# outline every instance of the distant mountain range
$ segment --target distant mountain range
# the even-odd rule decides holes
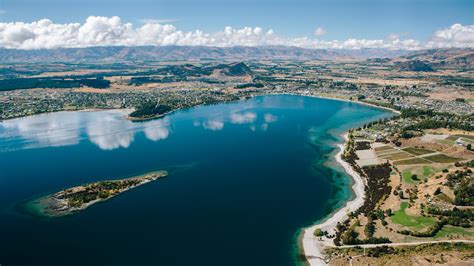
[[[189,46],[137,46],[133,47],[119,46],[110,46],[106,47],[70,48],[30,50],[0,49],[0,62],[41,62],[64,61],[84,62],[85,61],[127,61],[131,60],[142,61],[196,60],[233,60],[237,61],[248,60],[262,60],[266,59],[273,60],[322,60],[363,59],[381,57],[394,57],[408,54],[408,51],[398,50],[372,49],[348,50],[305,49],[305,48],[281,46],[269,46],[251,47],[243,46],[227,47]]]
[[[70,48],[30,50],[0,49],[0,62],[105,62],[136,61],[169,61],[222,60],[240,61],[255,60],[348,60],[353,59],[368,60],[390,64],[401,70],[412,71],[431,71],[444,68],[473,68],[474,62],[474,49],[439,49],[415,51],[378,49],[308,49],[296,47],[280,46],[269,46],[249,47],[245,46],[225,47],[191,46],[136,46],[132,47],[122,46],[110,46],[106,47]]]
[[[465,69],[469,68],[470,69],[474,68],[474,49],[460,49],[455,48],[451,49],[440,49],[424,50],[415,52],[405,55],[399,57],[396,61],[405,61],[420,62],[429,63],[429,67],[431,67],[435,69],[440,68]],[[422,67],[426,69],[426,67],[418,63],[417,65]]]

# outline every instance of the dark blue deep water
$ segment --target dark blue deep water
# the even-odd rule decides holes
[[[337,137],[348,129],[366,122],[390,116],[386,111],[348,102],[287,95],[257,97],[246,101],[194,108],[177,112],[163,119],[140,123],[133,123],[124,119],[124,111],[62,112],[4,121],[0,123],[0,262],[1,266],[20,265],[290,265],[295,263],[295,248],[298,231],[316,221],[351,197],[350,180],[334,163],[335,143],[342,141]],[[99,180],[121,178],[161,169],[170,171],[168,177],[127,192],[75,215],[52,219],[30,215],[24,208],[24,202],[69,187]]]

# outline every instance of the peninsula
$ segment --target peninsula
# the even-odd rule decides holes
[[[52,194],[33,200],[31,204],[35,213],[49,217],[60,217],[76,213],[84,210],[94,204],[108,200],[117,195],[129,190],[156,180],[167,175],[167,171],[156,171],[133,177],[123,179],[100,181],[74,187],[68,188]]]

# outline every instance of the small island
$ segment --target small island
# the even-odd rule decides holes
[[[85,209],[97,203],[108,200],[117,195],[129,190],[156,180],[167,175],[167,171],[156,171],[133,177],[123,179],[100,181],[65,189],[55,193],[31,201],[28,207],[29,210],[41,216],[54,217],[60,217],[76,213]]]

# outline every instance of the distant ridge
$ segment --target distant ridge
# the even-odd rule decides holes
[[[190,46],[109,46],[105,47],[69,48],[29,50],[0,49],[0,62],[52,62],[56,61],[71,62],[104,61],[127,61],[131,60],[142,61],[198,60],[233,60],[237,61],[246,60],[332,60],[355,59],[364,59],[382,57],[386,57],[390,58],[398,56],[407,55],[409,51],[399,50],[373,49],[345,50],[340,49],[308,49],[296,47],[280,46],[260,46],[256,47],[240,46],[228,47]]]
[[[465,69],[470,69],[474,68],[474,49],[468,48],[463,49],[457,48],[452,48],[450,49],[434,49],[417,51],[400,57],[395,59],[395,61],[402,61],[406,60],[419,61],[429,62],[432,67],[437,68]]]

